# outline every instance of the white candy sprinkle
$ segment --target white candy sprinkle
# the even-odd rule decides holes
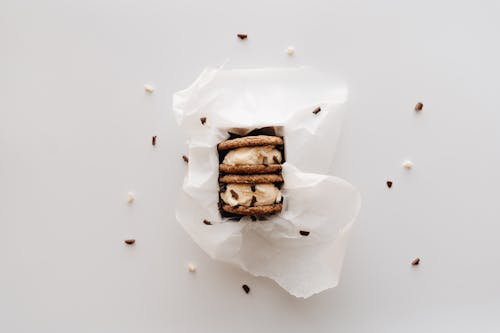
[[[403,162],[402,166],[407,169],[412,169],[413,165],[413,163],[411,161],[407,160]]]
[[[128,192],[127,197],[127,202],[130,203],[134,202],[135,198],[135,197],[134,193],[130,192]]]
[[[145,91],[149,93],[153,93],[155,89],[152,85],[148,84],[145,84],[144,87]]]
[[[188,267],[188,271],[191,272],[195,272],[196,270],[196,266],[194,264],[190,263],[189,263],[187,267]]]
[[[295,52],[295,50],[293,46],[289,46],[286,50],[286,53],[290,56],[292,56]]]

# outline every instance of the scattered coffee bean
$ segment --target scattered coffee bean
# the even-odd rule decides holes
[[[184,162],[188,163],[189,162],[189,158],[185,155],[182,155],[182,160],[183,158]]]
[[[242,287],[246,294],[248,294],[250,291],[250,287],[248,285],[244,284],[243,286],[242,284]]]
[[[156,145],[157,137],[158,136],[153,136],[152,139],[152,145],[155,146]]]
[[[207,225],[212,225],[212,223],[211,222],[207,220],[203,220],[203,223]]]
[[[206,117],[201,117],[200,120],[202,125],[204,125],[206,123],[207,119]]]
[[[135,239],[128,239],[124,241],[127,245],[133,245],[135,243]]]
[[[386,183],[388,188],[391,188],[393,184],[393,182],[391,181],[387,181]]]
[[[313,114],[317,114],[322,111],[321,110],[321,109],[322,108],[318,107],[312,111]]]
[[[239,197],[239,196],[235,191],[231,189],[230,192],[232,197],[237,200]]]
[[[422,110],[423,108],[423,104],[420,102],[418,102],[415,107],[415,111],[418,112]]]
[[[419,265],[420,261],[420,257],[419,259],[418,257],[414,259],[411,263],[412,267],[413,266]]]
[[[309,231],[305,231],[301,230],[299,231],[300,235],[305,236],[307,236],[311,233]]]
[[[237,34],[237,37],[242,40],[244,40],[248,38],[248,35],[246,34]]]

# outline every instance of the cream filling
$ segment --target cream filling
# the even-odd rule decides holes
[[[280,151],[273,146],[257,146],[255,147],[245,147],[237,148],[228,152],[224,159],[222,163],[229,165],[246,165],[279,164],[282,160],[282,156]],[[277,163],[274,158],[275,156],[277,160]]]
[[[221,193],[221,197],[224,202],[232,206],[242,205],[248,207],[252,206],[252,198],[254,195],[256,200],[253,204],[253,206],[258,206],[269,205],[281,202],[281,191],[273,184],[255,184],[255,191],[252,191],[252,185],[248,184],[227,184],[225,192]],[[231,189],[235,194],[231,193]]]

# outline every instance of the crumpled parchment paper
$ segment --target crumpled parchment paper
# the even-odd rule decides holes
[[[337,285],[339,281],[344,255],[351,228],[360,208],[361,200],[359,192],[345,180],[326,174],[333,160],[336,143],[340,133],[348,88],[342,82],[326,77],[310,68],[263,69],[241,70],[206,69],[190,87],[174,94],[173,104],[176,120],[188,137],[189,163],[176,211],[177,220],[200,247],[214,259],[234,264],[253,275],[271,278],[292,295],[305,298]],[[229,129],[245,131],[274,125],[284,137],[286,162],[283,166],[284,184],[282,190],[284,197],[284,207],[282,212],[263,221],[252,222],[246,217],[239,222],[221,218],[218,208],[218,159],[217,144],[227,138]],[[322,110],[317,114],[311,113],[318,105]],[[300,230],[311,232],[308,236],[301,236]],[[204,126],[200,121],[201,117],[208,118]],[[209,220],[213,225],[205,225],[202,220]]]

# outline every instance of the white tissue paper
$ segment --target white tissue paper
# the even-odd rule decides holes
[[[190,87],[173,95],[173,106],[177,122],[188,136],[189,163],[176,211],[177,220],[200,247],[214,259],[234,264],[253,275],[271,278],[292,295],[305,298],[338,285],[344,255],[351,228],[360,208],[361,200],[359,192],[345,180],[326,174],[331,166],[340,132],[348,89],[343,83],[326,77],[310,68],[288,69],[266,69],[238,70],[206,69]],[[284,137],[286,162],[283,166],[283,211],[279,214],[270,216],[267,220],[252,222],[247,216],[237,222],[221,217],[218,207],[218,160],[217,144],[228,138],[228,130],[245,132],[272,125]],[[314,115],[312,111],[319,105],[322,111]],[[300,230],[311,232],[308,236],[301,236]],[[203,220],[209,220],[213,225],[204,224]],[[203,126],[200,117],[207,117]]]

